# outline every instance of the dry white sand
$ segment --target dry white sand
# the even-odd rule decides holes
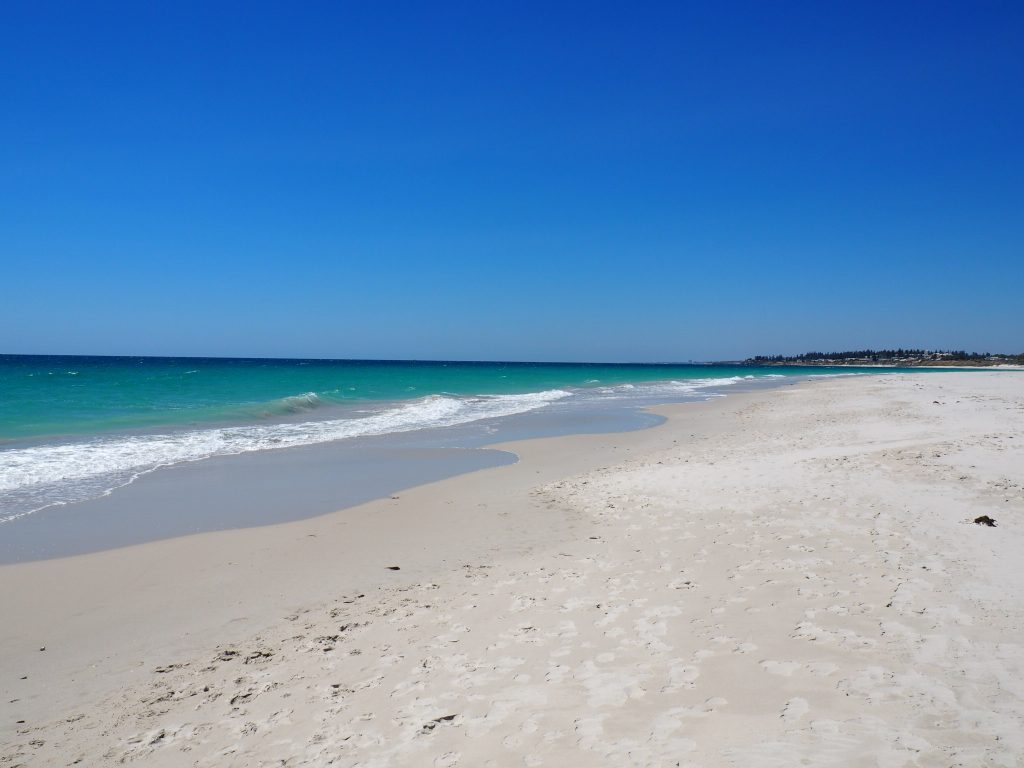
[[[1024,760],[1024,378],[1011,372],[930,373],[827,380],[665,410],[667,425],[638,433],[532,441],[515,446],[520,464],[443,481],[379,502],[300,523],[193,537],[75,558],[0,568],[0,765],[291,766],[1016,766]],[[969,522],[984,513],[998,520],[994,529]]]

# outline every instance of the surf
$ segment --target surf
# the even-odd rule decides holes
[[[0,522],[6,522],[48,506],[71,503],[107,494],[147,473],[163,467],[222,456],[319,444],[334,441],[464,424],[485,419],[510,416],[532,411],[573,395],[565,390],[557,389],[517,395],[446,396],[432,395],[346,418],[191,429],[150,434],[95,437],[88,440],[14,448],[0,452],[0,511]],[[290,411],[320,407],[320,399],[311,393],[288,399]]]

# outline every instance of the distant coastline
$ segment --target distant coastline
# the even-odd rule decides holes
[[[824,353],[820,352],[810,352],[795,356],[773,355],[760,355],[741,361],[742,365],[771,366],[846,366],[887,368],[899,367],[977,367],[1024,366],[1024,354],[1010,354],[956,350],[944,351],[942,350],[901,349],[863,350]]]

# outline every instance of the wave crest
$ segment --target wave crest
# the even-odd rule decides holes
[[[307,392],[302,394],[285,397],[271,403],[268,409],[271,414],[277,414],[298,413],[313,410],[326,404],[324,400],[315,392]]]

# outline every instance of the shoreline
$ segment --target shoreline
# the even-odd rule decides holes
[[[874,594],[888,594],[895,574],[908,567],[884,542],[877,552],[857,544],[862,532],[835,506],[827,487],[786,478],[793,460],[815,467],[836,488],[879,472],[861,458],[882,451],[887,474],[909,471],[898,500],[913,509],[925,502],[938,510],[943,503],[921,482],[960,483],[950,498],[966,497],[963,482],[937,475],[917,458],[914,446],[963,442],[974,475],[1010,472],[1009,458],[989,460],[992,424],[967,422],[931,405],[942,389],[958,394],[976,420],[988,401],[1018,397],[1020,383],[995,385],[985,377],[843,377],[653,409],[668,420],[659,426],[637,431],[528,440],[493,448],[514,450],[521,460],[402,491],[396,499],[385,499],[297,522],[189,536],[63,559],[0,566],[0,605],[11,620],[0,635],[0,658],[4,658],[0,754],[28,764],[77,751],[94,758],[146,759],[147,765],[175,765],[186,733],[209,746],[192,757],[225,766],[275,759],[281,751],[298,757],[296,764],[319,764],[325,748],[353,760],[383,755],[381,764],[404,764],[413,755],[440,757],[460,750],[463,757],[494,755],[501,766],[534,754],[564,765],[569,754],[596,764],[623,764],[605,717],[645,707],[665,696],[698,709],[670,716],[688,727],[666,723],[662,746],[671,745],[677,756],[693,741],[712,764],[734,764],[725,753],[749,735],[767,738],[770,730],[698,727],[724,706],[721,697],[744,709],[733,696],[710,695],[718,681],[723,690],[733,685],[707,667],[754,658],[743,647],[767,642],[735,634],[759,626],[756,611],[729,618],[733,597],[748,600],[742,567],[728,578],[714,569],[753,545],[749,531],[764,531],[753,543],[766,551],[777,547],[779,553],[744,556],[741,562],[782,567],[765,585],[781,613],[824,599],[781,589],[799,575],[794,585],[821,582],[829,590],[857,575],[837,570],[837,560],[882,557],[882,574],[856,587],[862,593],[855,606],[849,597],[832,598],[842,611],[819,607],[807,618],[837,669],[862,651],[845,647],[843,630],[869,637],[873,625],[857,618],[882,609]],[[349,743],[328,726],[317,752],[301,729],[331,709],[347,721],[358,713],[338,704],[321,671],[302,684],[303,700],[325,687],[323,702],[294,711],[282,721],[279,713],[301,705],[278,702],[278,720],[235,697],[256,695],[265,681],[294,681],[327,663],[354,707],[372,706],[395,723],[409,716],[396,690],[352,687],[392,652],[410,659],[437,643],[484,659],[485,647],[472,645],[479,632],[487,636],[489,622],[505,626],[496,639],[498,667],[469,687],[486,693],[490,681],[501,678],[490,695],[505,701],[511,690],[527,698],[506,704],[505,718],[471,713],[473,699],[461,701],[458,685],[440,699],[409,695],[421,703],[414,716],[445,729],[427,740],[398,728],[402,750],[385,756],[381,742]],[[1006,621],[1019,630],[1024,577],[1005,563],[1006,551],[1019,557],[1021,540],[1009,514],[1021,512],[1020,488],[1006,487],[1006,502],[975,493],[971,509],[993,506],[1000,527],[991,531],[971,526],[969,537],[948,514],[934,521],[935,530],[917,529],[918,535],[939,536],[944,547],[967,547],[958,554],[939,550],[926,557],[930,572],[898,581],[905,599],[923,604],[934,613],[935,632],[957,617],[941,613],[928,597],[949,602],[951,595],[921,586],[931,576],[971,564],[973,575],[963,578],[977,601],[1003,600]],[[544,661],[533,654],[567,630],[565,619],[583,636],[560,648],[573,658],[590,646],[612,645],[588,661],[578,658],[575,672],[551,683],[558,696],[581,696],[580,715],[594,719],[570,727],[577,734],[560,741],[552,735],[548,751],[524,730],[517,742],[503,724],[522,708],[548,712],[537,683],[552,675],[553,653]],[[372,646],[372,637],[392,650],[338,657],[346,640],[305,652],[285,642],[288,631],[310,637],[349,616],[364,629],[360,647]],[[253,692],[231,694],[215,672],[199,669],[226,649],[255,654],[244,675]],[[770,655],[756,654],[771,669],[795,671],[766,676],[776,686],[797,678],[807,625]],[[592,584],[580,596],[593,595],[603,618],[592,624],[571,612],[548,616],[544,601],[563,602],[589,579],[606,579],[603,587]],[[795,726],[822,695],[825,709],[841,705],[813,687],[814,675],[802,682],[809,690],[790,697],[781,721]],[[664,571],[673,594],[681,603],[655,610],[658,588],[655,581],[627,600],[628,584],[657,576],[656,563],[678,560],[675,570]],[[893,541],[905,535],[899,514],[872,484],[857,491],[856,505],[884,507],[891,520],[883,533]],[[820,510],[839,527],[811,547],[816,534],[800,534],[805,504]],[[248,717],[262,736],[238,743],[237,752],[210,751]],[[1022,710],[999,698],[1002,725],[992,724],[1008,749],[1024,746],[1006,730]],[[985,673],[1008,680],[996,665],[1021,671],[1014,657],[999,651]],[[137,700],[147,701],[171,684],[173,695],[147,707],[148,715],[131,714]],[[711,635],[732,633],[739,656],[721,654]],[[999,450],[1016,450],[1013,437],[1023,444],[1018,414],[1002,428],[1011,442]],[[517,680],[505,679],[500,657],[523,658]],[[754,696],[749,716],[781,719]],[[648,671],[622,666],[617,659],[648,655]],[[637,613],[635,622],[611,631],[608,617]],[[438,680],[419,680],[411,691],[440,691]],[[681,519],[664,506],[686,499],[688,514]],[[767,764],[764,750],[744,754],[748,765]],[[197,686],[205,673],[216,696],[206,697]],[[912,629],[918,603],[898,619]],[[809,744],[828,741],[826,733],[802,733]],[[854,621],[857,629],[828,627],[828,622]],[[782,506],[770,512],[763,505],[775,494]],[[825,674],[820,682],[833,692],[838,681]],[[523,626],[548,628],[533,640]],[[854,698],[872,695],[851,682]],[[764,535],[783,525],[786,539]],[[807,538],[810,553],[789,544]],[[625,600],[609,614],[600,604]],[[717,621],[736,624],[705,634]],[[453,720],[445,719],[457,700],[461,709]],[[649,671],[665,662],[664,679]],[[350,664],[367,668],[346,678]],[[638,764],[661,765],[657,754]],[[677,617],[691,615],[696,623],[681,624]],[[764,517],[767,529],[748,526]],[[703,647],[711,656],[689,658]]]
[[[412,487],[519,460],[514,453],[498,447],[506,443],[576,434],[607,434],[647,429],[663,420],[648,409],[671,398],[679,403],[704,401],[718,396],[785,385],[784,379],[764,378],[703,387],[706,392],[618,399],[542,408],[513,415],[454,425],[348,438],[329,442],[208,457],[144,470],[104,493],[65,504],[55,504],[0,523],[0,565],[65,557],[205,532],[269,525],[328,514],[403,492]]]

